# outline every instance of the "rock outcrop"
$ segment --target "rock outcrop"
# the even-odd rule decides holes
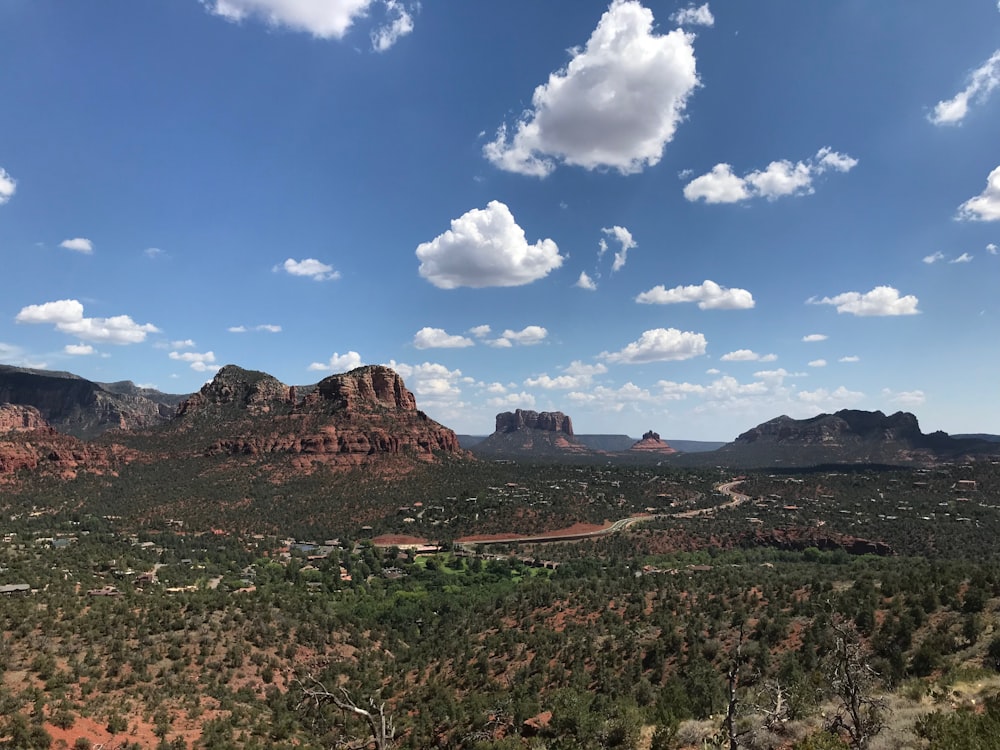
[[[291,389],[273,377],[263,372],[247,370],[234,365],[227,365],[219,370],[213,380],[203,386],[201,390],[180,403],[177,414],[179,417],[197,413],[211,407],[224,408],[246,412],[253,415],[269,413],[274,407],[281,405],[290,406]]]
[[[516,411],[500,413],[496,417],[496,425],[495,432],[500,433],[508,433],[526,429],[560,433],[570,436],[574,436],[571,419],[561,412],[539,412],[517,409]]]
[[[513,412],[504,412],[496,415],[496,428],[494,433],[471,448],[476,456],[494,459],[508,458],[535,459],[591,455],[597,454],[575,439],[571,418],[561,412],[540,412],[519,409]]]
[[[29,431],[50,428],[36,407],[5,403],[0,405],[0,433]]]
[[[129,381],[107,384],[96,383],[68,373],[26,369],[0,365],[0,402],[36,407],[43,418],[53,427],[62,432],[82,438],[96,437],[112,429],[142,429],[166,423],[173,415],[176,404],[182,397],[137,387]]]
[[[988,455],[1000,452],[1000,446],[984,441],[953,438],[942,432],[923,434],[916,418],[912,413],[898,412],[888,416],[880,411],[841,410],[833,414],[821,414],[809,419],[798,420],[783,416],[770,420],[739,435],[736,440],[711,453],[699,457],[705,461],[737,467],[811,466],[820,464],[861,463],[899,465],[927,464],[974,455]]]
[[[339,467],[356,466],[394,457],[428,462],[443,454],[465,456],[453,431],[437,423],[416,408],[416,400],[397,373],[386,366],[368,366],[326,378],[313,387],[288,387],[269,375],[230,366],[222,368],[213,380],[180,406],[176,428],[204,434],[208,443],[203,450],[206,455],[262,456],[269,454],[291,454],[296,467],[305,471],[318,464]],[[299,390],[308,392],[300,401],[296,401]]]
[[[20,472],[31,472],[50,477],[73,479],[82,471],[99,474],[113,472],[119,464],[134,457],[134,453],[116,445],[92,445],[54,430],[42,417],[38,409],[29,406],[0,404],[0,483],[13,483]]]
[[[658,433],[652,431],[648,431],[643,435],[641,440],[637,441],[629,450],[634,452],[664,455],[671,455],[678,452],[667,443],[661,439]]]

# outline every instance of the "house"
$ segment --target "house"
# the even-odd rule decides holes
[[[21,596],[31,594],[31,588],[29,584],[25,583],[18,583],[16,584],[12,584],[0,585],[0,596]]]

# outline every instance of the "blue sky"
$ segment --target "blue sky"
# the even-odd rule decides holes
[[[0,311],[0,362],[73,372],[98,381],[130,380],[176,394],[195,391],[227,362],[268,372],[289,384],[307,384],[364,363],[394,365],[429,415],[461,433],[488,434],[497,412],[519,408],[566,411],[578,432],[725,440],[779,413],[801,418],[842,408],[914,411],[924,430],[1000,432],[1000,133],[1000,11],[995,0],[807,3],[771,0],[698,3],[508,0],[501,4],[448,0],[106,0],[100,3],[6,0],[0,6],[0,241],[5,266]]]

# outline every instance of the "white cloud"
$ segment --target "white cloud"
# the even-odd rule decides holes
[[[848,355],[840,358],[837,362],[846,363],[856,363],[860,361],[860,357],[856,355]]]
[[[227,330],[232,333],[245,333],[251,331],[275,333],[278,333],[282,331],[282,327],[279,325],[267,324],[262,324],[251,327],[249,327],[242,325],[229,327]]]
[[[708,2],[698,7],[691,5],[672,14],[670,19],[679,25],[697,25],[710,27],[714,25],[714,17],[709,8]]]
[[[463,379],[461,369],[452,370],[441,364],[428,362],[416,365],[396,362],[392,360],[387,364],[402,377],[410,390],[432,403],[454,405],[454,401],[461,393],[460,384]]]
[[[92,254],[93,250],[93,244],[89,239],[83,238],[73,238],[64,240],[60,243],[60,247],[85,254]]]
[[[809,367],[819,368],[827,366],[827,360],[821,358],[807,362]]]
[[[145,340],[148,333],[156,333],[160,330],[151,324],[137,324],[128,315],[121,315],[108,318],[85,318],[83,305],[75,299],[55,301],[23,307],[16,317],[16,322],[30,324],[52,324],[61,332],[73,335],[83,340],[121,345],[139,343]]]
[[[988,243],[985,248],[989,254],[994,255],[998,255],[998,246],[994,243]]]
[[[204,353],[171,351],[168,356],[173,360],[191,363],[197,362],[210,363],[215,363],[215,357],[214,352],[210,351]]]
[[[309,277],[317,281],[338,280],[341,274],[331,266],[315,259],[309,258],[298,261],[288,257],[282,264],[274,266],[272,270],[276,272],[283,270],[289,274],[295,276]]]
[[[450,289],[463,286],[476,288],[520,286],[543,278],[564,263],[555,242],[550,239],[540,240],[533,245],[527,243],[524,231],[515,221],[508,207],[499,201],[490,201],[485,209],[473,209],[451,222],[451,228],[431,241],[420,244],[415,251],[420,262],[419,274],[439,288]]]
[[[494,408],[507,409],[526,408],[530,409],[534,408],[536,401],[535,397],[531,394],[524,392],[519,393],[513,393],[488,399],[486,404]]]
[[[958,264],[971,262],[973,260],[973,256],[967,252],[963,252],[961,255],[949,261],[950,264]]]
[[[615,253],[614,259],[612,267],[612,272],[616,272],[625,266],[627,258],[627,254],[629,250],[638,246],[628,228],[615,225],[609,228],[602,228],[602,232],[607,235],[612,236],[617,240],[620,246],[620,250]],[[606,244],[602,247],[606,250]]]
[[[339,39],[345,35],[355,20],[365,15],[373,0],[202,0],[203,5],[212,13],[233,22],[240,22],[249,17],[257,17],[274,27],[286,27],[293,30],[309,33],[315,37],[326,39],[332,38]]]
[[[7,203],[16,192],[17,182],[7,171],[0,166],[0,205]]]
[[[215,358],[214,352],[210,351],[204,353],[171,351],[168,355],[170,359],[189,363],[190,368],[198,372],[215,372],[222,368],[214,364]]]
[[[490,334],[492,329],[489,325],[485,324],[483,325],[476,326],[468,330],[468,334],[469,333],[477,338],[484,338]]]
[[[604,365],[599,363],[591,365],[582,362],[578,360],[573,360],[563,371],[567,374],[576,377],[589,379],[595,376],[607,373],[609,369]]]
[[[879,286],[864,294],[856,292],[846,292],[831,298],[827,297],[820,299],[813,298],[807,301],[812,304],[823,304],[834,305],[839,313],[847,313],[859,316],[894,316],[919,314],[917,296],[909,295],[901,297],[895,288],[887,286]]]
[[[415,334],[413,344],[417,349],[440,348],[460,348],[474,346],[474,341],[467,337],[449,334],[443,329],[438,328],[424,327]]]
[[[700,285],[678,286],[668,290],[664,285],[659,285],[636,296],[636,302],[646,304],[670,304],[692,302],[697,302],[700,309],[752,309],[755,304],[751,293],[745,289],[733,288],[725,288],[710,280],[706,280]]]
[[[794,164],[787,160],[772,161],[765,170],[752,172],[745,177],[746,182],[753,188],[752,192],[769,200],[773,200],[783,196],[809,194],[815,191],[812,186],[812,171],[810,167],[801,161]]]
[[[864,393],[851,391],[842,386],[831,392],[823,387],[814,391],[799,391],[796,395],[799,401],[827,411],[835,411],[858,403],[864,399]]]
[[[143,254],[150,259],[154,259],[163,255],[163,250],[159,248],[153,247],[149,247],[144,250]]]
[[[413,17],[399,0],[384,0],[386,12],[391,17],[391,21],[372,32],[371,39],[373,49],[378,52],[383,52],[389,49],[401,38],[411,33],[414,27]]]
[[[347,372],[362,366],[363,362],[358,352],[354,351],[349,351],[343,355],[335,352],[326,363],[313,362],[306,368],[310,371],[320,371],[338,373]]]
[[[623,410],[626,405],[642,404],[647,405],[655,404],[655,398],[648,390],[637,386],[630,381],[618,388],[600,386],[584,391],[574,391],[567,394],[566,398],[575,403],[599,408],[606,411],[619,412]]]
[[[638,340],[629,344],[621,350],[613,353],[603,352],[599,357],[611,363],[637,364],[650,362],[684,360],[702,355],[706,352],[707,342],[702,333],[684,332],[674,328],[665,329],[659,328],[645,331]]]
[[[828,339],[828,336],[824,334],[808,334],[803,337],[801,341],[809,343],[823,341]]]
[[[979,195],[969,199],[958,208],[958,218],[962,220],[977,221],[995,221],[1000,220],[1000,166],[997,166],[988,176],[986,189]]]
[[[884,388],[881,392],[882,397],[892,403],[907,407],[922,406],[926,401],[926,394],[921,390],[895,392],[888,388]]]
[[[188,348],[192,348],[196,345],[194,341],[190,339],[183,340],[178,340],[169,342],[170,347],[176,350]]]
[[[688,201],[695,201],[702,198],[708,204],[722,203],[734,203],[749,199],[751,195],[745,180],[735,175],[732,171],[731,165],[724,163],[719,163],[714,166],[710,172],[695,178],[684,187],[683,194]]]
[[[708,203],[736,203],[760,196],[772,201],[785,196],[813,194],[814,190],[813,182],[816,177],[831,169],[843,173],[851,170],[858,164],[858,160],[848,155],[836,152],[828,147],[823,147],[810,159],[793,163],[788,160],[773,161],[763,170],[757,170],[740,177],[734,174],[730,165],[725,163],[716,164],[711,171],[694,179],[685,186],[683,192],[686,199],[693,202],[701,199]]]
[[[96,350],[91,345],[81,344],[70,344],[63,347],[66,354],[77,356],[82,356],[94,354]]]
[[[506,124],[500,126],[495,139],[484,147],[485,157],[501,170],[542,177],[552,172],[558,162],[590,169],[611,168],[623,174],[636,173],[659,162],[666,144],[672,140],[690,94],[699,84],[691,35],[677,29],[660,36],[653,31],[653,13],[635,0],[613,0],[583,49],[571,49],[572,58],[566,67],[550,74],[548,81],[534,89],[532,108],[522,115],[509,137]]]
[[[941,251],[937,251],[932,254],[926,256],[921,260],[926,264],[933,264],[945,258],[945,256]]]
[[[530,325],[519,331],[515,331],[510,329],[506,329],[501,336],[502,339],[509,341],[514,344],[529,346],[538,344],[545,340],[548,335],[547,329],[543,327],[535,325]]]
[[[745,349],[740,349],[726,354],[721,357],[721,361],[742,361],[771,362],[777,360],[777,355],[773,354],[761,355],[751,350]]]
[[[597,285],[586,272],[581,271],[580,277],[574,285],[579,288],[592,291],[597,289]]]
[[[990,58],[970,74],[966,88],[956,94],[952,99],[939,101],[928,118],[934,125],[951,125],[960,123],[968,113],[969,105],[971,101],[982,102],[1000,83],[1000,50],[996,50]]]
[[[498,338],[487,340],[485,343],[490,346],[496,348],[510,348],[514,345],[511,340],[506,338]]]
[[[815,165],[813,169],[821,173],[829,169],[845,173],[857,166],[858,160],[851,156],[833,151],[830,147],[822,147],[815,156]]]
[[[544,374],[536,378],[529,378],[524,381],[525,387],[539,387],[547,390],[556,389],[576,389],[589,387],[595,375],[607,373],[607,367],[601,364],[587,365],[578,360],[573,362],[562,371],[565,373],[554,378]]]

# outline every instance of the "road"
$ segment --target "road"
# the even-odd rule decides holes
[[[549,543],[571,541],[600,537],[618,533],[637,523],[664,518],[689,518],[712,514],[720,510],[736,507],[752,498],[735,490],[744,480],[735,480],[715,486],[716,490],[731,499],[717,506],[673,513],[663,513],[622,518],[605,528],[593,531],[568,534],[542,534],[462,543],[469,545],[484,545],[534,543]]]

